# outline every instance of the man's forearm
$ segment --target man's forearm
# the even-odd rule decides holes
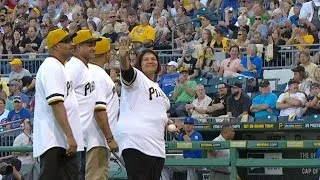
[[[67,137],[72,137],[73,135],[71,128],[69,124],[65,107],[63,103],[64,102],[56,102],[58,103],[51,104],[52,110],[53,110],[53,114],[56,120],[60,126]]]
[[[184,83],[183,85],[185,88],[187,93],[191,96],[193,96],[195,94],[195,90],[194,90],[187,85],[187,83]]]
[[[110,129],[109,122],[107,114],[108,113],[104,110],[95,110],[94,114],[95,116],[96,121],[98,125],[102,131],[106,139],[112,138],[112,133]]]

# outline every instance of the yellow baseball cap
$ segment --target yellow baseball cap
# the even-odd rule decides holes
[[[40,15],[41,13],[39,9],[35,7],[31,8],[28,10],[32,10],[36,13],[38,14],[36,15]]]
[[[180,73],[183,72],[189,72],[189,68],[184,66],[180,67],[179,71]]]
[[[96,49],[95,54],[100,55],[98,54],[103,54],[109,51],[111,47],[110,41],[109,39],[105,37],[101,37],[102,40],[97,42],[95,47]]]
[[[18,58],[14,58],[11,62],[8,63],[11,65],[22,65],[22,61]]]
[[[47,46],[49,49],[53,47],[55,45],[61,42],[62,41],[66,40],[70,40],[71,43],[72,38],[73,38],[78,35],[76,33],[72,35],[71,35],[66,31],[62,29],[56,29],[51,31],[50,31],[47,36],[46,39]]]
[[[73,44],[76,45],[81,43],[96,42],[101,41],[101,38],[98,38],[93,35],[90,30],[80,30],[77,32],[77,36],[73,38]]]

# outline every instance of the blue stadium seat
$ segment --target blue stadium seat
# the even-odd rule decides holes
[[[216,85],[222,82],[223,82],[227,83],[227,79],[222,77],[218,77],[210,79],[209,79],[207,83],[209,85]]]
[[[197,84],[200,84],[207,85],[208,81],[208,79],[201,77],[200,78],[196,78],[195,80]]]
[[[215,85],[207,85],[205,86],[206,94],[209,95],[213,95],[217,93],[217,86]]]
[[[283,92],[284,91],[274,90],[271,92],[274,93],[276,95],[277,95],[278,98]]]
[[[320,114],[313,114],[315,115],[306,116],[305,115],[302,119],[306,121],[315,121],[313,122],[318,121],[320,121]]]
[[[278,118],[278,117],[273,115],[269,115],[267,116],[256,118],[255,117],[255,122],[276,122]]]
[[[173,91],[168,94],[168,99],[169,97],[170,102],[173,102],[172,95],[173,97]]]
[[[285,84],[278,84],[276,88],[277,91],[281,91],[284,92],[287,86],[287,83],[283,83]]]
[[[237,76],[239,77],[229,78],[228,79],[228,84],[232,84],[236,82],[240,83],[242,84],[242,88],[246,93],[247,82],[247,78],[242,76]]]

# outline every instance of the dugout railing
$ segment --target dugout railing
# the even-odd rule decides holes
[[[216,142],[210,141],[188,142],[166,142],[166,150],[187,150],[194,149],[209,150],[213,150],[230,149],[230,158],[223,159],[213,158],[180,159],[168,158],[166,159],[165,166],[175,166],[198,167],[208,167],[210,170],[210,167],[231,167],[231,179],[236,180],[237,174],[237,168],[250,167],[275,167],[296,168],[305,167],[320,168],[320,159],[255,159],[239,158],[239,151],[244,149],[248,150],[252,149],[259,150],[283,150],[287,151],[299,149],[311,149],[315,151],[320,147],[320,140],[291,141],[248,141],[242,140],[240,141],[230,141]],[[28,152],[32,151],[32,147],[14,147],[2,146],[0,148],[0,152]]]

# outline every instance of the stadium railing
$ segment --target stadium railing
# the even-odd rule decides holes
[[[320,160],[318,159],[255,159],[239,158],[239,150],[283,150],[288,151],[298,149],[311,149],[315,150],[320,148],[320,140],[292,141],[248,141],[242,140],[240,141],[227,141],[217,142],[210,141],[188,142],[166,142],[166,150],[190,150],[194,149],[209,150],[213,150],[230,149],[230,158],[221,159],[217,158],[204,158],[182,159],[167,158],[165,162],[165,166],[177,166],[196,167],[194,166],[203,167],[231,167],[231,180],[237,180],[237,168],[250,167],[275,167],[294,168],[307,167],[320,168]],[[0,148],[0,152],[31,152],[33,147],[14,147],[2,146]]]
[[[24,68],[28,69],[31,73],[31,74],[35,75],[43,60],[49,55],[45,53],[31,53],[29,54],[10,54],[12,55],[4,54],[0,54],[0,73],[4,76],[8,76],[11,70],[9,62],[11,61],[13,57],[18,57],[22,59]],[[278,56],[278,60],[272,60],[268,62],[265,60],[263,61],[263,65],[264,69],[287,69],[292,67],[298,64],[298,57],[299,49],[297,49],[297,45],[285,45],[283,46],[279,46]],[[171,61],[175,61],[182,56],[182,49],[177,49],[171,50],[156,50],[159,55],[161,64],[165,64]],[[307,45],[309,46],[308,52],[309,51],[311,55],[315,55],[319,50],[320,44]],[[216,58],[221,61],[229,55],[223,52],[216,53]],[[263,58],[265,59],[266,51],[265,47],[261,53]],[[240,58],[246,55],[246,51],[244,49],[241,53]],[[318,60],[316,60],[315,64],[319,64]],[[216,51],[220,51],[219,49],[215,49]]]

